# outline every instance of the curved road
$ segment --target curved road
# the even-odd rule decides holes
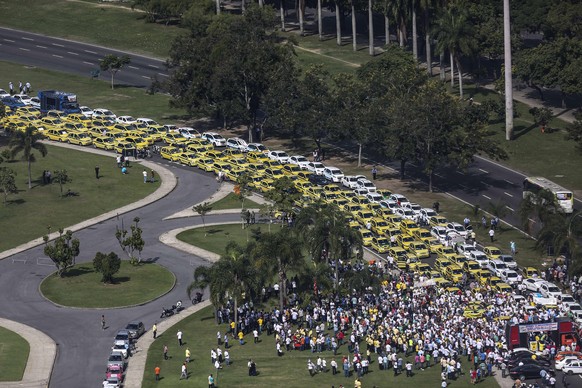
[[[13,256],[14,261],[10,259],[0,261],[0,294],[5,296],[0,300],[0,309],[3,317],[27,324],[44,332],[54,339],[58,347],[58,353],[51,381],[51,387],[80,387],[99,384],[103,379],[107,357],[116,331],[124,327],[130,320],[142,320],[148,329],[158,319],[162,306],[169,306],[179,300],[186,300],[185,288],[191,281],[194,267],[206,264],[203,259],[186,254],[164,245],[157,238],[168,230],[200,223],[199,217],[163,221],[163,218],[203,200],[216,191],[217,185],[215,178],[173,165],[166,165],[178,178],[178,185],[170,194],[161,200],[121,216],[127,222],[137,216],[141,218],[145,243],[144,260],[153,260],[172,271],[177,277],[176,286],[171,292],[153,303],[125,309],[97,310],[60,308],[45,300],[38,292],[40,282],[55,269],[53,265],[46,265],[46,259],[40,246]],[[114,218],[75,233],[81,242],[81,253],[78,262],[90,262],[96,252],[120,251],[114,233],[119,221]],[[216,215],[212,217],[215,222],[238,220],[238,215]],[[100,327],[100,314],[105,314],[108,329],[103,331]],[[38,258],[44,258],[39,265]],[[35,348],[31,351],[43,351]],[[169,342],[170,348],[174,342]],[[26,263],[19,260],[26,259]]]

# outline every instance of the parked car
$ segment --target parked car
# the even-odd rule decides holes
[[[304,156],[299,155],[296,155],[289,157],[289,163],[297,165],[302,169],[306,170],[309,163],[309,160]]]
[[[93,110],[92,118],[95,119],[104,119],[112,121],[114,121],[117,117],[114,113],[107,109],[102,108],[98,108]]]
[[[137,123],[137,121],[134,117],[126,115],[122,116],[118,116],[115,120],[117,123],[124,124],[132,124]]]
[[[527,290],[533,292],[538,292],[539,291],[539,287],[544,280],[539,278],[527,278],[522,281],[522,282],[525,286]]]
[[[107,365],[108,366],[114,365],[118,365],[125,366],[124,359],[122,353],[119,351],[111,351],[111,352],[108,358]]]
[[[138,338],[145,333],[145,327],[142,321],[132,321],[127,324],[127,325],[125,329],[129,332],[129,335],[131,339],[136,339]]]
[[[265,154],[269,152],[269,151],[263,144],[259,143],[249,143],[247,147],[248,148],[248,152],[260,152]]]
[[[565,373],[569,375],[576,374],[581,374],[582,372],[582,360],[573,360],[563,366],[562,371]]]
[[[204,139],[208,141],[216,147],[222,147],[226,146],[226,139],[219,134],[212,132],[205,132],[200,136]]]
[[[127,343],[129,343],[131,339],[130,335],[128,330],[124,329],[120,330],[119,330],[114,338],[114,341],[123,341]]]
[[[519,275],[516,271],[510,269],[502,270],[499,276],[503,281],[513,287],[514,285],[515,287],[518,283],[518,279]]]
[[[365,177],[361,175],[347,175],[349,176],[344,176],[341,181],[341,184],[345,187],[352,189],[354,189],[358,187],[358,183],[357,183],[359,179],[365,179]]]
[[[487,266],[489,262],[489,260],[485,254],[485,253],[479,250],[476,250],[469,253],[469,260],[473,260],[477,262],[478,262],[482,269],[483,268],[487,268]]]
[[[539,286],[539,292],[545,297],[556,297],[561,294],[561,290],[554,284],[550,282],[544,281]]]
[[[454,232],[464,237],[466,237],[468,232],[465,228],[464,226],[459,223],[455,222],[450,222],[446,224],[447,232]]]
[[[506,265],[502,262],[498,260],[490,260],[488,266],[488,267],[492,273],[493,272],[496,276],[500,277],[501,272],[507,269]]]
[[[554,373],[551,369],[542,366],[538,364],[525,364],[521,366],[517,366],[514,368],[510,369],[509,374],[512,379],[519,379],[523,381],[527,379],[537,379],[540,377],[540,373],[543,369],[548,373]]]
[[[115,376],[111,376],[104,381],[103,388],[120,388],[121,386],[121,380],[119,379]]]
[[[575,360],[579,362],[580,358],[576,356],[570,355],[571,356],[566,356],[561,359],[556,361],[555,364],[555,369],[558,370],[563,370],[563,367],[569,364],[573,361]]]
[[[190,139],[198,137],[200,137],[200,133],[196,129],[189,127],[180,127],[177,132],[185,138]]]
[[[497,259],[503,261],[506,265],[509,268],[517,272],[518,266],[516,262],[513,257],[514,256],[508,255],[503,254]]]
[[[394,193],[388,198],[398,203],[400,205],[398,206],[402,206],[406,203],[410,203],[410,202],[405,196],[400,194]]]
[[[317,175],[322,175],[325,168],[325,166],[320,162],[309,162],[307,165],[307,170],[312,172]]]
[[[226,144],[227,147],[238,150],[242,152],[247,152],[248,150],[248,145],[246,141],[240,138],[236,137],[232,138],[227,139]]]
[[[325,178],[332,182],[337,183],[341,182],[341,181],[344,176],[343,172],[338,168],[337,167],[327,166],[324,170],[323,174]]]
[[[284,164],[288,163],[289,157],[289,155],[284,151],[276,150],[274,151],[270,151],[267,155],[270,159],[275,160],[282,164]]]
[[[470,244],[461,244],[457,245],[457,252],[463,255],[468,259],[470,258],[470,253],[477,250],[474,245]]]
[[[375,192],[377,188],[376,187],[370,180],[366,179],[359,179],[357,182],[357,189],[364,189],[368,192]]]
[[[124,341],[120,340],[118,341],[114,341],[114,343],[111,349],[112,351],[116,351],[121,352],[122,355],[124,359],[127,359],[129,355],[129,350],[128,352],[129,347],[127,343]]]

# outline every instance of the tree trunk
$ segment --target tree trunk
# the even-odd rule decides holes
[[[389,23],[389,19],[387,15],[384,15],[385,23],[385,44],[388,45],[390,44],[390,40]]]
[[[280,0],[280,12],[281,26],[283,33],[285,30],[285,24],[284,7],[284,0]]]
[[[336,1],[335,5],[336,21],[336,42],[339,47],[342,43],[341,38],[341,22],[339,5],[337,1]]]
[[[264,4],[264,0],[259,0],[258,2],[260,7],[263,8]]]
[[[512,69],[511,36],[510,31],[511,27],[510,22],[510,9],[509,0],[503,0],[504,22],[504,55],[505,77],[505,104],[506,138],[508,141],[513,139],[513,98],[512,75]]]
[[[111,76],[111,87],[113,91],[114,88],[114,74],[112,71]]]
[[[355,7],[353,1],[352,2],[351,10],[352,16],[351,14],[352,28],[352,33],[353,47],[353,51],[357,51],[356,29],[356,20]]]
[[[299,0],[299,7],[298,11],[299,17],[300,35],[303,36],[304,36],[304,0]]]
[[[444,62],[444,53],[441,53],[439,57],[440,76],[441,83],[446,81],[445,67]]]
[[[241,0],[241,11],[244,15],[245,9],[245,1],[247,0]]]
[[[374,36],[373,21],[373,17],[372,0],[368,0],[368,17],[369,43],[369,54],[370,56],[374,56]]]
[[[362,143],[358,143],[358,167],[361,167],[361,163],[362,147]]]
[[[237,337],[238,321],[238,302],[236,297],[234,297],[234,314],[235,330],[235,334],[234,332],[235,337]]]
[[[321,5],[322,0],[318,0],[317,2],[317,6],[318,26],[318,32],[320,42],[322,39],[323,41],[322,28],[322,3]]]
[[[218,16],[221,12],[220,4],[220,0],[216,0],[216,12]]]
[[[454,61],[452,51],[450,54],[450,71],[451,87],[454,87]]]
[[[414,0],[412,3],[412,40],[413,52],[413,56],[417,61],[418,59],[418,49],[417,34],[417,30],[416,9],[416,5]]]
[[[426,51],[427,71],[430,77],[431,75],[432,77],[432,58],[431,41],[431,37],[429,29],[429,13],[427,9],[425,9],[425,32],[426,30],[425,39]]]
[[[401,24],[399,27],[399,45],[400,47],[404,47],[405,43],[404,29],[403,31],[402,26]],[[402,21],[401,22],[402,24]]]
[[[429,183],[429,189],[428,187],[429,192],[433,192],[433,172],[431,169],[428,173]]]
[[[405,178],[405,165],[407,160],[405,159],[401,159],[400,162],[400,180],[404,180]]]
[[[461,67],[460,62],[457,58],[456,60],[458,76],[459,86],[460,97],[461,99],[462,100],[464,96],[463,89],[462,71]]]
[[[32,188],[31,181],[31,164],[30,157],[29,157],[27,166],[28,168],[28,188],[30,189]]]

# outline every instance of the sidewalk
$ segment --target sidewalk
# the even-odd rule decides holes
[[[28,387],[32,388],[43,387],[48,387],[54,362],[57,354],[57,348],[56,344],[51,338],[40,331],[31,327],[8,319],[0,318],[0,326],[12,331],[20,335],[29,343],[30,349],[26,367],[21,381],[9,382],[0,382],[0,388],[19,387]]]

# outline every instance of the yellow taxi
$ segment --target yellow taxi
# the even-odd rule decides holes
[[[388,208],[387,208],[380,206],[380,208],[376,208],[375,210],[375,214],[379,217],[385,219],[387,215],[388,216],[392,214],[393,214],[391,210]]]
[[[493,277],[492,276],[492,274],[489,270],[483,269],[480,270],[475,272],[475,279],[482,285],[486,285],[488,282],[489,278]]]
[[[397,236],[396,237],[396,241],[398,245],[406,250],[408,250],[409,247],[411,243],[415,241],[413,237],[408,235],[402,234]]]
[[[340,209],[342,209],[348,202],[348,200],[344,198],[338,196],[337,198],[333,199],[332,199],[331,203],[336,205]]]
[[[270,179],[263,179],[259,184],[259,190],[264,193],[265,193],[273,189],[274,187],[274,180]]]
[[[345,190],[341,190],[339,193],[339,195],[347,199],[351,202],[353,202],[353,199],[356,198],[356,194],[352,191]]]
[[[525,278],[540,278],[540,274],[538,270],[536,268],[532,267],[525,267],[522,272]]]
[[[369,201],[365,196],[361,196],[359,195],[354,198],[350,200],[353,202],[359,204],[363,208],[367,208],[368,203],[369,205]]]
[[[231,158],[240,158],[244,159],[245,157],[243,153],[240,150],[231,148],[226,148],[226,149],[222,151],[224,156],[227,156]]]
[[[506,283],[502,281],[497,283],[496,283],[494,287],[492,288],[498,292],[505,293],[509,293],[513,292],[513,290],[511,286],[510,286]]]
[[[367,210],[362,210],[358,212],[355,215],[356,220],[360,222],[362,225],[366,225],[369,222],[374,218],[374,214],[371,211]]]
[[[321,187],[317,186],[310,186],[312,187],[308,187],[305,194],[309,196],[315,200],[319,200],[323,191]]]
[[[283,173],[286,175],[290,175],[299,176],[299,172],[300,174],[302,171],[300,167],[296,165],[291,164],[287,164],[283,166]]]
[[[472,319],[482,318],[484,314],[485,314],[487,310],[482,303],[478,302],[472,302],[467,304],[467,306],[463,312],[463,316],[466,318],[474,318]]]
[[[395,214],[392,214],[384,218],[395,228],[400,228],[400,224],[402,220],[403,219],[399,216]]]
[[[163,141],[170,145],[170,144],[181,143],[185,143],[189,140],[180,134],[173,132],[169,132],[171,133],[166,133],[163,137]]]
[[[306,193],[308,188],[313,186],[314,185],[310,182],[305,180],[300,180],[302,179],[298,180],[294,183],[297,190],[301,192],[302,193]]]
[[[379,253],[386,253],[391,248],[390,243],[390,242],[387,238],[383,237],[373,237],[372,239],[371,248],[375,250]]]
[[[426,263],[422,262],[414,262],[416,263],[411,263],[409,266],[409,270],[413,272],[420,273],[430,273],[431,269],[430,265]]]
[[[92,125],[91,121],[92,120],[80,113],[70,113],[72,114],[68,114],[65,118],[65,120],[69,122],[80,123],[84,125],[85,127],[89,127]]]
[[[219,174],[217,173],[221,172],[225,173],[232,168],[231,165],[224,161],[219,160],[215,160],[213,164],[212,170],[215,174]]]
[[[282,170],[281,168],[266,168],[265,171],[265,175],[269,178],[274,180],[283,178],[285,175]]]
[[[267,168],[276,168],[280,169],[284,166],[278,161],[269,159],[263,162],[263,163],[266,167]]]
[[[408,236],[413,236],[415,231],[419,230],[421,228],[414,221],[407,219],[403,219],[400,224],[400,228],[403,234],[410,235]]]
[[[441,226],[446,227],[448,221],[445,217],[437,215],[438,216],[431,216],[429,219],[429,223],[431,227],[437,226]]]
[[[304,170],[302,170],[296,174],[299,178],[310,181],[309,180],[310,178],[313,174],[312,172]],[[352,193],[351,190],[350,193]]]
[[[182,151],[178,148],[173,146],[166,146],[161,148],[160,153],[161,157],[164,159],[168,160],[172,160],[172,155],[180,152]]]
[[[469,260],[463,263],[463,268],[465,272],[469,274],[470,277],[475,277],[477,273],[477,272],[481,270],[479,263],[473,260]]]
[[[385,236],[386,231],[391,228],[387,221],[381,218],[376,217],[371,220],[371,228],[372,232],[373,232],[380,236]]]
[[[438,250],[442,248],[443,246],[439,239],[432,237],[434,238],[431,238],[426,241],[425,242],[429,248],[430,252],[438,254]]]
[[[348,204],[344,205],[343,210],[347,212],[352,214],[355,218],[355,216],[359,211],[362,211],[362,207],[358,204],[352,202],[348,202]]]
[[[46,129],[57,128],[62,128],[64,122],[57,118],[51,117],[43,117],[41,120],[41,125],[45,126]]]
[[[453,257],[452,255],[451,259],[453,262],[461,267],[463,267],[464,263],[468,261],[468,259],[463,255],[457,253]]]
[[[41,115],[40,109],[30,106],[21,106],[23,107],[19,107],[15,110],[15,114],[18,116],[33,116],[40,119]]]
[[[386,237],[390,239],[392,237],[396,238],[397,237],[401,235],[402,233],[399,229],[391,227],[385,232]]]
[[[87,133],[70,131],[71,132],[68,132],[67,140],[69,144],[85,146],[90,145],[92,144],[92,140],[91,138]]]
[[[408,247],[408,251],[412,254],[416,256],[420,259],[429,258],[430,254],[429,250],[425,244],[421,241],[416,240],[412,242],[411,242]]]
[[[178,161],[182,164],[193,167],[196,166],[197,157],[196,153],[190,152],[183,152],[179,154]]]
[[[102,127],[96,126],[95,127],[91,127],[88,132],[88,134],[92,137],[104,137],[102,136],[110,137],[106,127]]]
[[[135,150],[135,147],[133,143],[126,142],[122,141],[118,141],[115,145],[114,148],[115,152],[122,154],[125,151]]]
[[[483,251],[489,260],[495,260],[499,258],[503,253],[500,249],[494,246],[484,246]]]
[[[450,259],[456,254],[455,250],[452,247],[448,246],[442,246],[441,248],[437,249],[437,251],[436,252],[439,257],[444,257]]]
[[[264,153],[256,151],[251,151],[246,154],[246,157],[249,162],[254,163],[263,163],[270,160]]]
[[[212,158],[204,156],[200,156],[196,161],[196,167],[202,170],[207,172],[211,172],[213,168],[213,165],[214,161]]]
[[[336,193],[328,191],[322,191],[320,195],[321,200],[325,202],[326,203],[331,203],[335,200],[338,199],[338,195]]]
[[[115,145],[115,140],[113,137],[105,136],[97,136],[93,138],[93,144],[95,148],[106,150],[113,150]]]
[[[141,137],[131,136],[126,136],[122,141],[128,142],[133,144],[135,149],[143,149],[148,148],[148,142],[142,138]]]
[[[68,133],[63,129],[56,129],[52,128],[44,131],[43,132],[46,137],[50,140],[63,142],[67,141]]]
[[[455,264],[450,264],[452,265],[447,266],[444,273],[444,277],[448,280],[454,283],[458,283],[462,281],[463,275],[463,273],[462,268]]]
[[[496,276],[491,275],[488,279],[487,278],[486,284],[492,288],[494,288],[496,284],[503,282],[501,281],[503,280]]]
[[[434,265],[434,269],[444,274],[444,270],[449,266],[454,264],[448,259],[443,257],[442,257],[438,257],[435,261]]]
[[[413,234],[414,238],[418,240],[422,241],[426,243],[431,239],[433,238],[433,237],[430,232],[430,231],[424,228],[420,228],[416,230],[415,230]]]

